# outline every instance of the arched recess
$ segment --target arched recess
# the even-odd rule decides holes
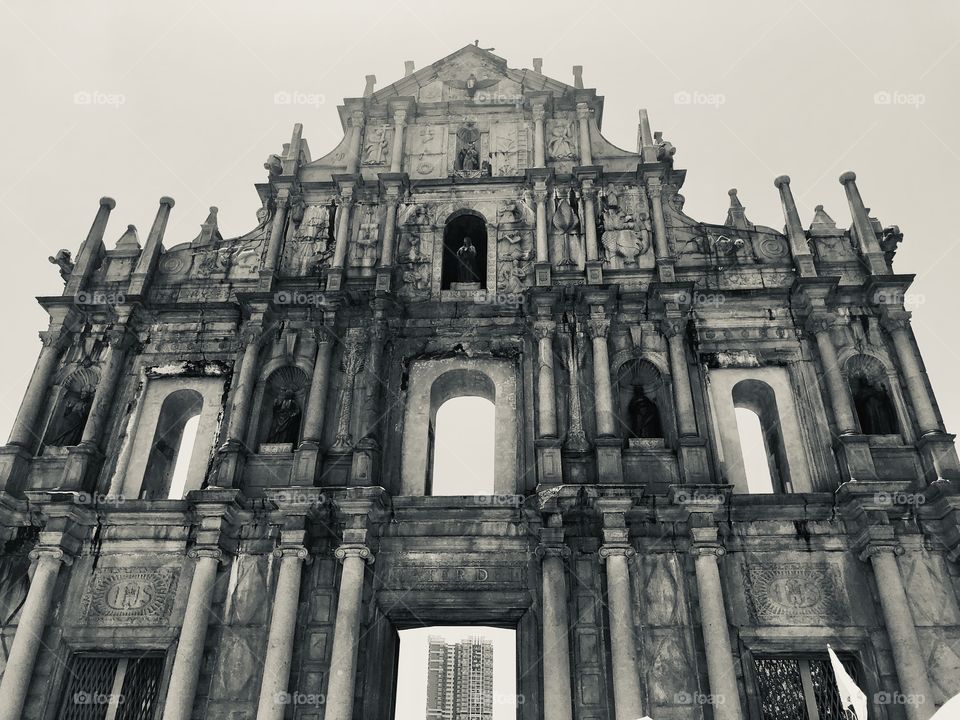
[[[224,377],[148,377],[138,398],[127,440],[121,453],[127,458],[125,468],[114,482],[124,497],[168,498],[179,449],[183,451],[182,455],[189,458],[180,495],[201,487],[213,449],[221,410],[224,387]],[[187,422],[196,417],[196,431],[192,448],[180,448]]]
[[[896,435],[900,433],[900,424],[891,386],[891,380],[882,362],[872,355],[860,353],[849,357],[844,364],[844,373],[846,377],[857,422],[861,433],[865,435]]]
[[[285,365],[271,372],[263,384],[259,404],[259,414],[260,420],[257,426],[257,446],[265,444],[289,444],[294,450],[299,443],[302,432],[302,425],[310,381],[307,373],[298,366]]]
[[[775,366],[713,369],[709,371],[709,393],[715,416],[714,428],[719,437],[717,447],[724,477],[732,485],[735,493],[749,493],[753,490],[746,474],[737,414],[737,410],[752,412],[757,416],[768,466],[775,463],[776,473],[771,470],[774,492],[813,492],[811,475],[804,445],[806,437],[800,424],[798,412],[787,369]]]
[[[516,367],[511,361],[495,359],[450,358],[414,361],[410,370],[405,411],[401,461],[401,495],[424,495],[428,493],[433,454],[432,439],[438,409],[447,401],[456,397],[471,396],[484,398],[494,403],[494,445],[495,449],[493,490],[497,494],[513,494],[517,491],[519,437],[520,431],[518,419]]]
[[[621,434],[627,438],[672,440],[672,410],[670,402],[670,392],[658,367],[648,359],[630,359],[620,365],[617,372],[615,385],[618,403],[618,417]]]
[[[51,410],[41,446],[41,454],[49,448],[56,448],[72,446],[79,444],[89,414],[99,377],[97,370],[91,367],[83,367],[72,372],[61,382],[54,389],[50,404]]]
[[[441,271],[441,290],[452,289],[454,283],[477,283],[476,287],[487,288],[488,264],[488,243],[486,221],[480,213],[469,209],[461,209],[452,213],[445,221],[442,248]],[[463,265],[458,255],[465,245],[465,238],[469,238],[469,244],[476,249],[472,259],[472,271],[467,278],[461,269]]]
[[[790,487],[790,470],[781,425],[780,415],[774,391],[767,383],[758,380],[748,379],[739,381],[732,389],[733,404],[736,411],[747,410],[750,414],[744,417],[743,413],[737,412],[737,428],[741,449],[742,467],[749,491],[753,493],[773,492],[779,493]],[[756,450],[761,451],[767,472],[765,478],[752,473],[748,455],[751,443],[756,445]]]

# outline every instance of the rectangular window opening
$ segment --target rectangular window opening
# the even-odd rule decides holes
[[[400,645],[393,720],[515,720],[518,706],[516,660],[516,630],[476,625],[432,626],[399,630]]]
[[[754,659],[762,720],[846,720],[850,716],[845,712],[828,655],[824,653],[799,656],[776,656],[758,657]],[[847,672],[862,689],[862,684],[857,662],[851,656],[837,655]]]
[[[164,656],[158,653],[101,654],[89,653],[77,653],[70,658],[57,719],[62,720],[153,720],[158,717],[159,695],[164,669]]]

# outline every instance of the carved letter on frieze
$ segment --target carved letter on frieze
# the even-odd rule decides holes
[[[775,624],[801,622],[839,622],[846,618],[848,613],[848,603],[839,568],[830,563],[816,563],[798,562],[763,565],[754,565],[743,568],[745,590],[752,619],[756,622]]]
[[[80,620],[85,624],[118,626],[137,625],[163,625],[167,624],[174,597],[179,571],[174,568],[144,569],[140,568],[97,569],[82,596]]]

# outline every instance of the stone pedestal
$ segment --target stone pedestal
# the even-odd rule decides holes
[[[598,437],[594,441],[597,463],[597,480],[599,484],[623,484],[622,452],[622,439],[615,437]]]
[[[538,483],[547,485],[563,483],[561,445],[559,439],[551,438],[543,438],[536,441]]]
[[[603,279],[602,262],[598,261],[587,261],[585,265],[586,280],[587,284],[595,285],[599,285],[603,284]]]
[[[847,477],[852,480],[863,481],[874,481],[878,479],[868,436],[856,434],[857,435],[844,435],[837,438],[839,457]]]

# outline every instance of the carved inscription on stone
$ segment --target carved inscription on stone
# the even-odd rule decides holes
[[[798,562],[772,565],[757,565],[743,568],[747,599],[752,619],[756,622],[777,623],[809,620],[842,621],[847,615],[847,601],[839,569],[830,563],[803,563]]]
[[[92,624],[109,625],[149,625],[166,624],[173,602],[178,574],[175,568],[140,569],[109,568],[97,570],[85,591],[81,601],[81,620]]]
[[[522,586],[524,582],[523,566],[464,564],[438,565],[394,565],[388,573],[384,583],[386,589],[413,589],[427,587],[452,586],[501,588],[505,586]]]

